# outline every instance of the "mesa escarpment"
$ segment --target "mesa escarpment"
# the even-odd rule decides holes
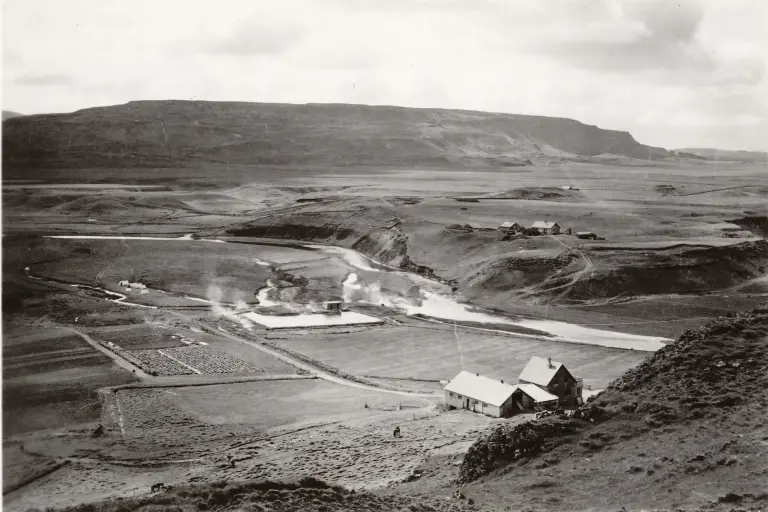
[[[418,109],[384,106],[311,104],[302,105],[256,103],[182,101],[138,101],[120,105],[86,109],[66,114],[49,114],[19,117],[6,120],[3,126],[3,163],[6,168],[35,168],[158,167],[214,163],[260,165],[474,165],[502,167],[528,165],[537,157],[588,157],[609,153],[637,159],[662,158],[670,155],[666,150],[639,144],[629,133],[590,126],[571,119],[440,109]]]

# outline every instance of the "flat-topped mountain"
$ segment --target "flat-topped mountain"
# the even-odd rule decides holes
[[[138,101],[120,105],[85,109],[71,113],[27,116],[5,120],[3,127],[3,165],[11,167],[147,167],[184,165],[189,163],[348,165],[486,165],[509,166],[525,165],[539,157],[556,158],[588,157],[607,154],[639,159],[662,158],[671,155],[666,150],[639,144],[629,133],[598,128],[570,119],[469,111],[338,104],[285,104],[185,101]]]

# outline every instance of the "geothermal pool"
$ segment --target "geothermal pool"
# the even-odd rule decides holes
[[[311,313],[292,315],[263,315],[253,312],[244,313],[240,315],[248,320],[262,325],[269,329],[293,328],[324,327],[348,325],[381,324],[384,320],[352,311],[343,311],[339,314],[316,314]]]
[[[401,311],[410,316],[421,315],[447,323],[464,322],[514,325],[544,331],[552,335],[546,340],[592,345],[630,350],[655,351],[673,340],[661,337],[646,336],[596,329],[586,326],[542,319],[525,319],[485,312],[459,301],[446,286],[425,277],[381,264],[351,249],[333,246],[294,243],[293,246],[304,250],[319,251],[340,259],[357,271],[349,274],[341,286],[344,302],[380,305]],[[280,316],[262,315],[254,312],[238,313],[238,307],[231,309],[219,299],[210,302],[215,312],[240,320],[245,325],[249,322],[255,322],[270,329],[372,324],[383,323],[380,319],[348,310],[339,315],[312,314],[311,305],[287,304],[268,297],[275,284],[268,280],[266,286],[259,291],[258,298],[262,307],[280,307],[295,311],[300,314]],[[49,238],[179,241],[194,241],[190,235],[174,238],[141,236],[57,235]],[[268,259],[253,258],[254,265],[265,266],[273,264]],[[220,239],[200,239],[201,242],[228,243]],[[405,292],[413,287],[418,289],[418,297]],[[514,336],[536,336],[515,333]],[[260,242],[248,242],[258,246]]]

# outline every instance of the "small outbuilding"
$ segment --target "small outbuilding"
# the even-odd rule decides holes
[[[525,229],[523,226],[515,222],[510,221],[506,221],[501,224],[497,229],[500,233],[511,234],[521,232]]]
[[[532,384],[560,399],[561,403],[570,404],[577,404],[582,397],[583,385],[583,380],[572,375],[562,363],[554,361],[550,358],[543,358],[534,356],[529,361],[519,376],[519,384]]]
[[[591,232],[577,232],[576,235],[579,239],[597,240],[597,236],[595,233]]]
[[[540,234],[556,235],[560,233],[561,229],[560,225],[555,222],[549,222],[545,220],[543,221],[537,221],[532,224],[531,229],[537,230]]]
[[[327,302],[323,302],[323,308],[328,311],[341,311],[343,302],[339,301],[325,301]]]

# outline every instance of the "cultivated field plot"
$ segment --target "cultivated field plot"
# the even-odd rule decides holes
[[[107,357],[67,330],[51,328],[29,327],[30,334],[22,335],[20,329],[14,330],[20,336],[6,337],[3,341],[3,419],[5,436],[34,431],[90,422],[99,418],[100,404],[96,391],[102,387],[122,384],[135,381],[136,377],[116,365]]]
[[[146,349],[144,350],[130,350],[126,353],[135,358],[142,363],[144,370],[151,374],[163,376],[188,375],[195,374],[193,370],[174,360],[168,357],[158,350],[152,349]]]
[[[274,339],[274,343],[355,375],[381,377],[450,380],[462,369],[481,373],[490,377],[515,382],[521,370],[532,356],[549,357],[565,364],[572,373],[584,379],[585,385],[601,388],[647,357],[648,353],[643,352],[539,340],[508,335],[497,335],[462,329],[435,327],[398,326],[373,328],[365,332],[342,334],[327,334],[320,332],[314,338],[282,336]]]
[[[258,373],[263,371],[261,368],[234,357],[222,351],[207,346],[195,345],[189,345],[187,346],[165,349],[162,352],[196,369],[202,373]]]
[[[118,330],[101,330],[93,332],[91,336],[99,341],[110,342],[126,350],[161,349],[184,346],[185,345],[180,339],[174,330],[154,327],[146,325],[140,325],[135,327],[126,326],[126,328]]]
[[[226,352],[202,345],[193,344],[161,349],[129,350],[127,353],[142,362],[149,371],[161,376],[185,375],[199,373],[207,374],[236,373],[250,374],[263,372],[263,369],[233,356]]]
[[[202,422],[214,424],[245,424],[261,430],[290,426],[296,428],[303,426],[364,417],[388,410],[393,412],[399,404],[410,410],[427,406],[435,401],[416,397],[411,398],[384,392],[370,391],[332,383],[318,379],[251,382],[211,386],[174,388],[179,407]]]

